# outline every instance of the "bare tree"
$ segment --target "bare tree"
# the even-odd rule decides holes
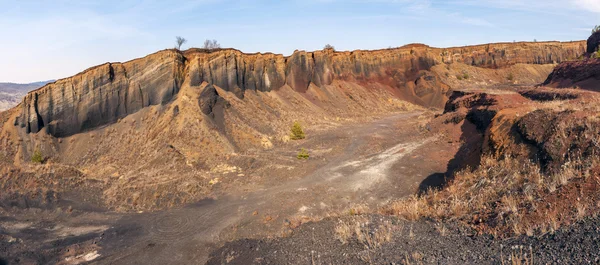
[[[220,49],[221,47],[221,45],[216,41],[218,40],[210,40],[206,39],[203,45],[204,50],[205,49],[211,50],[216,49]]]
[[[330,49],[335,51],[335,47],[329,44],[327,44],[324,46],[324,50],[330,50]]]
[[[177,36],[176,39],[176,47],[179,51],[180,50],[182,45],[188,41],[184,38],[180,36]]]

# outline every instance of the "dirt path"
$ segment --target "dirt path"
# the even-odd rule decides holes
[[[269,236],[278,236],[287,231],[295,220],[317,218],[346,211],[352,207],[372,208],[393,199],[414,193],[423,179],[432,174],[445,171],[445,162],[452,157],[428,157],[429,150],[438,150],[440,142],[436,136],[420,133],[417,118],[421,112],[397,114],[365,124],[342,126],[333,130],[314,133],[302,146],[310,150],[333,150],[304,162],[297,161],[299,170],[290,172],[309,172],[289,181],[276,182],[250,192],[223,196],[178,209],[152,213],[126,214],[109,214],[95,225],[110,228],[103,231],[93,230],[97,237],[94,243],[97,247],[85,255],[80,255],[79,259],[90,258],[100,264],[204,264],[211,250],[223,242],[239,238]],[[271,150],[269,155],[281,155],[289,153],[285,148]],[[62,224],[66,219],[55,218],[56,225],[65,227],[70,224]],[[70,217],[69,221],[73,227],[73,220],[80,217]]]

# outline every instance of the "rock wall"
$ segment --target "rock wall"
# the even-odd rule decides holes
[[[586,43],[586,52],[581,60],[576,60],[564,62],[558,65],[548,77],[543,85],[555,88],[579,88],[596,91],[600,91],[600,59],[596,58],[594,55],[600,45],[600,32],[596,32],[589,37]]]
[[[443,76],[430,71],[433,65],[458,62],[486,68],[498,68],[520,63],[533,64],[543,64],[556,63],[579,56],[585,52],[585,42],[581,42],[505,43],[442,49],[416,44],[394,49],[370,51],[336,52],[329,50],[312,52],[296,51],[289,57],[273,54],[247,54],[231,49],[212,51],[193,49],[183,52],[167,50],[124,63],[109,63],[92,68],[72,77],[60,80],[29,93],[20,105],[21,113],[15,123],[29,133],[35,133],[45,128],[48,133],[56,137],[67,136],[115,121],[150,105],[156,105],[168,102],[177,94],[184,80],[188,80],[193,87],[207,82],[243,98],[245,90],[271,91],[287,85],[299,93],[306,92],[310,84],[321,86],[329,85],[335,79],[357,82],[366,84],[376,82],[390,86],[399,98],[426,106],[442,107],[449,93],[449,87],[443,83]]]
[[[597,51],[598,51],[598,47],[600,46],[600,32],[595,32],[588,38],[587,43],[587,50],[586,50],[588,54],[591,54]]]
[[[85,130],[116,121],[120,118],[137,111],[147,106],[160,104],[168,101],[176,95],[183,79],[184,57],[176,51],[165,51],[125,63],[107,63],[87,70],[75,76],[57,81],[27,94],[23,101],[17,108],[21,108],[21,114],[16,123],[25,129],[27,133],[31,132],[35,133],[46,127],[49,134],[58,137],[71,135]]]

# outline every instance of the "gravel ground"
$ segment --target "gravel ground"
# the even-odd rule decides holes
[[[524,264],[600,264],[600,251],[598,247],[600,240],[600,218],[589,219],[569,227],[563,228],[555,233],[531,237],[524,236],[507,239],[495,239],[490,236],[477,236],[455,224],[440,224],[428,221],[408,222],[385,216],[374,215],[362,217],[344,217],[340,219],[329,219],[304,225],[294,231],[287,237],[271,239],[244,239],[228,243],[212,253],[207,264],[512,264],[511,256],[519,257]],[[355,233],[344,245],[335,230],[342,222],[366,224],[360,228],[364,231],[369,231],[371,241],[364,239],[360,242]],[[376,234],[383,229],[390,232],[389,242],[377,245]],[[533,253],[533,263],[524,263],[530,261]]]

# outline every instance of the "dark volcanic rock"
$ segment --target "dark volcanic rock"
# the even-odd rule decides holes
[[[596,91],[600,90],[600,59],[584,59],[586,60],[566,62],[562,63],[556,67],[543,84],[543,85],[558,88],[569,88],[576,87]]]
[[[219,99],[219,97],[218,93],[214,87],[214,86],[210,85],[206,87],[205,87],[203,91],[202,91],[198,100],[199,105],[202,111],[205,115],[208,115],[212,113],[214,107]]]
[[[588,54],[589,54],[593,53],[597,51],[599,46],[600,46],[600,32],[595,32],[588,38],[587,43],[587,48],[586,50]]]
[[[367,240],[359,241],[355,235],[344,245],[337,238],[335,227],[339,222],[329,219],[304,225],[288,237],[269,239],[247,239],[230,242],[213,252],[207,264],[345,264],[598,264],[600,257],[596,247],[600,242],[599,222],[598,218],[587,220],[556,232],[533,237],[521,236],[508,239],[495,239],[488,235],[476,235],[470,231],[452,223],[438,224],[424,221],[416,222],[406,222],[390,217],[370,216],[366,227],[373,233],[367,236],[373,237],[382,222],[392,223],[391,242],[380,245],[370,244]],[[525,259],[531,262],[532,254],[534,263],[525,263]]]

